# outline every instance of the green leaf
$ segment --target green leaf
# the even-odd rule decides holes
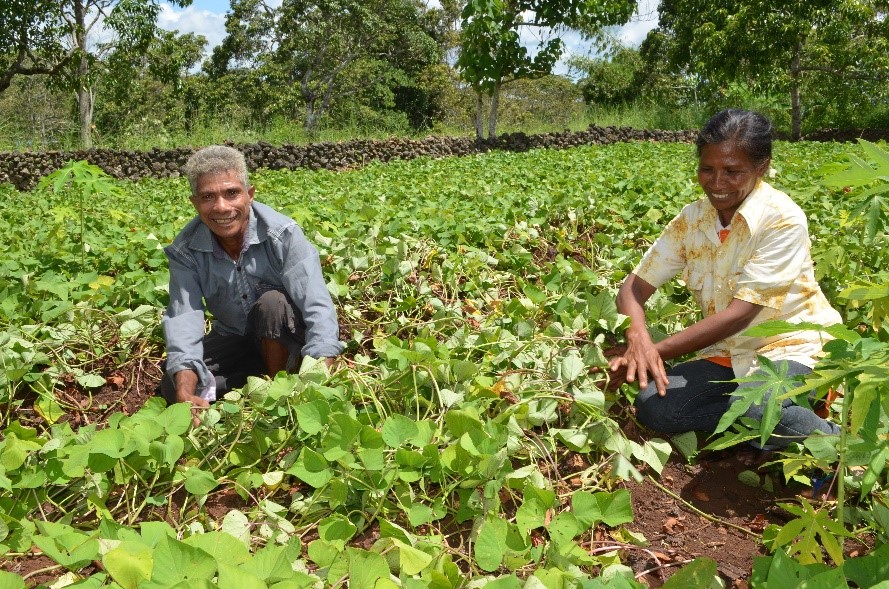
[[[710,589],[715,581],[719,578],[716,562],[708,558],[697,558],[691,563],[684,566],[671,576],[663,586],[663,589]]]
[[[300,404],[295,409],[298,423],[301,430],[311,435],[317,434],[326,426],[330,409],[328,403],[322,400],[316,400],[306,403]]]
[[[165,441],[153,440],[149,445],[149,452],[153,458],[163,465],[174,467],[183,454],[185,445],[183,438],[176,436],[167,436]]]
[[[399,550],[399,563],[400,571],[407,575],[413,576],[417,575],[424,570],[434,561],[432,556],[414,547],[395,539],[393,541]]]
[[[419,429],[415,421],[405,416],[398,414],[393,414],[384,423],[381,431],[383,439],[387,446],[394,448],[398,448],[402,446],[409,440],[419,433]]]
[[[217,487],[219,483],[212,474],[196,467],[191,467],[185,473],[185,488],[191,495],[205,495]]]
[[[211,579],[217,573],[216,561],[210,554],[199,548],[177,540],[168,536],[163,536],[156,547],[153,555],[154,563],[151,575],[152,580],[165,585],[172,585],[187,580]]]
[[[249,544],[250,540],[249,530],[250,526],[242,512],[233,509],[224,516],[220,532],[215,531],[202,534],[197,534],[187,537],[183,542],[188,545],[199,549],[212,557],[217,561],[224,562],[234,565],[240,565],[250,560]]]
[[[488,517],[482,525],[473,547],[476,563],[480,569],[489,572],[497,570],[500,566],[505,555],[508,524],[503,518]]]
[[[188,431],[192,423],[192,415],[189,403],[174,403],[165,409],[157,418],[158,423],[169,436],[180,436]]]
[[[105,378],[98,374],[92,373],[87,373],[76,376],[76,381],[82,386],[86,388],[97,388],[103,386],[106,382]]]
[[[510,574],[505,576],[499,577],[493,580],[486,581],[484,585],[485,589],[521,589],[523,586],[520,580],[516,576],[515,574]]]
[[[124,589],[136,589],[142,583],[150,579],[153,567],[153,553],[152,549],[141,543],[130,541],[124,541],[120,545],[103,556],[102,561],[105,568],[114,580]]]
[[[261,549],[243,566],[244,570],[253,574],[267,583],[273,583],[294,578],[294,569],[292,565],[300,557],[301,549],[301,544],[298,539],[293,539],[286,545],[267,545]]]
[[[633,521],[633,517],[631,498],[628,490],[621,489],[613,493],[605,492],[590,493],[581,491],[572,494],[572,511],[579,523],[588,529],[598,522],[602,522],[611,527]]]
[[[289,468],[286,472],[295,476],[313,487],[318,488],[323,487],[333,476],[333,471],[328,467],[328,463],[324,456],[308,448],[304,447],[301,451],[299,457],[294,465]]]
[[[240,567],[224,562],[218,562],[219,574],[217,584],[220,589],[267,589],[267,585],[260,579],[251,573]]]
[[[337,546],[342,550],[348,541],[353,537],[357,530],[356,526],[343,516],[339,515],[334,515],[322,520],[318,525],[318,533],[320,538],[332,545]]]
[[[24,589],[26,586],[24,580],[18,575],[8,572],[0,570],[0,589]]]
[[[5,439],[0,442],[0,465],[8,472],[14,471],[18,469],[23,465],[31,451],[39,450],[41,446],[35,442],[21,439],[13,433],[7,431]]]
[[[346,552],[349,563],[348,568],[350,589],[374,589],[378,581],[382,579],[388,579],[390,574],[389,568],[382,556],[378,554],[355,548],[349,548]]]
[[[575,382],[579,377],[587,372],[586,367],[577,350],[572,350],[561,360],[560,367],[561,376],[564,382]]]

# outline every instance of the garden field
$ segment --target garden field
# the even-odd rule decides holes
[[[0,188],[0,589],[34,586],[229,589],[324,587],[435,589],[488,586],[510,588],[766,587],[889,587],[889,509],[885,466],[889,455],[889,155],[874,144],[778,143],[770,182],[791,194],[807,213],[818,280],[846,324],[831,328],[826,358],[805,383],[782,381],[788,396],[844,389],[830,409],[844,428],[839,441],[793,445],[765,476],[743,467],[720,470],[709,462],[733,443],[760,437],[756,424],[740,423],[718,438],[659,438],[633,422],[631,387],[611,394],[591,369],[604,364],[603,350],[620,341],[626,322],[613,305],[617,287],[669,219],[700,193],[692,145],[642,142],[370,165],[355,171],[256,172],[256,198],[296,218],[319,250],[347,349],[331,370],[307,360],[300,374],[257,380],[220,400],[193,429],[189,409],[150,398],[163,350],[160,317],[167,300],[165,246],[192,215],[186,180],[114,181],[86,163],[72,164],[29,192]],[[649,305],[651,323],[663,335],[694,321],[698,312],[678,280],[662,289]],[[811,501],[796,495],[815,477],[834,471],[837,500]],[[683,488],[689,479],[709,472],[722,486]],[[641,521],[657,502],[669,502],[651,525]],[[714,540],[694,549],[689,542],[702,534]],[[734,508],[714,515],[717,502]]]

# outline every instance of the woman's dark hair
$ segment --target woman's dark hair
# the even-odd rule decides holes
[[[758,167],[772,156],[772,141],[773,130],[771,122],[763,115],[751,111],[740,109],[726,109],[714,115],[704,126],[699,133],[696,142],[698,156],[700,157],[704,146],[730,141],[744,151],[750,158],[754,165]]]

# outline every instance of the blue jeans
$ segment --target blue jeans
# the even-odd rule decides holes
[[[637,419],[646,426],[661,433],[671,434],[692,431],[714,432],[722,416],[739,396],[731,394],[740,388],[760,386],[757,382],[734,383],[729,381],[735,378],[733,370],[706,360],[696,360],[676,365],[667,370],[669,382],[665,397],[658,396],[656,388],[651,384],[638,395],[635,402]],[[839,426],[818,416],[811,410],[795,404],[792,399],[785,399],[782,404],[781,418],[767,444],[766,449],[782,448],[795,441],[801,441],[814,432],[829,434],[839,434]],[[781,361],[787,363],[789,377],[811,373],[811,368],[793,361]],[[763,413],[763,405],[752,405],[744,416],[761,421]]]

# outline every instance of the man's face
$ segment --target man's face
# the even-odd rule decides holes
[[[217,237],[226,250],[239,252],[245,235],[249,220],[249,211],[254,195],[254,188],[244,186],[233,171],[206,174],[199,177],[195,193],[191,200],[200,218]]]

